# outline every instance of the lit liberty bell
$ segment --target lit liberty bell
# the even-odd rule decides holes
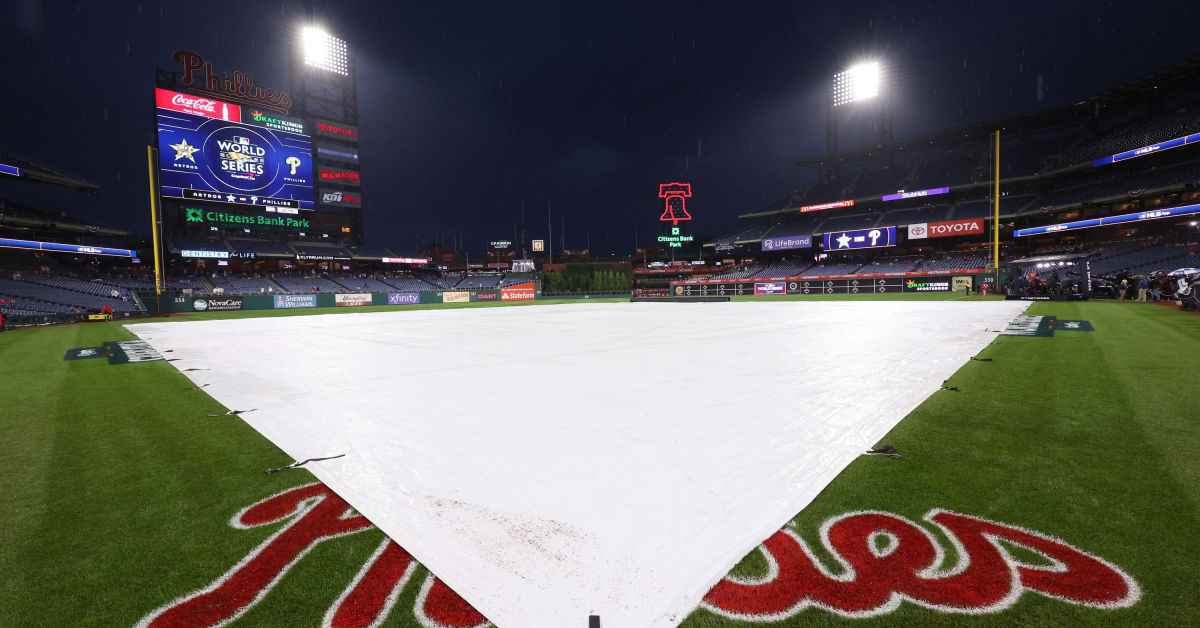
[[[686,203],[685,199],[692,196],[690,183],[683,183],[673,182],[660,184],[658,196],[664,199],[664,211],[660,217],[660,221],[670,222],[674,225],[678,225],[680,221],[685,221],[693,219],[686,209]]]

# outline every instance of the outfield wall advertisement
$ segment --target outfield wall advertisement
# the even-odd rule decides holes
[[[852,294],[915,292],[949,292],[952,288],[952,276],[943,276],[862,278],[790,279],[785,281],[757,282],[751,280],[716,283],[685,283],[673,285],[671,294],[675,296],[726,296],[781,295]]]
[[[531,282],[504,287],[501,288],[500,297],[502,301],[527,300],[534,300],[536,296],[535,284]]]
[[[387,293],[387,305],[412,305],[420,303],[420,292],[403,292],[401,293]]]
[[[243,309],[243,296],[211,296],[203,298],[196,298],[191,303],[193,311],[199,312],[208,311],[234,311]]]
[[[317,299],[315,294],[304,294],[300,295],[274,295],[274,308],[279,309],[308,308],[313,308],[317,307]]]
[[[464,291],[448,291],[442,293],[442,303],[463,303],[470,302],[470,292]]]
[[[350,294],[334,294],[335,304],[338,307],[363,306],[368,306],[372,304],[372,295],[369,293],[352,293]]]

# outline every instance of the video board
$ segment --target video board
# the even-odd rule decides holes
[[[302,123],[277,116],[265,116],[240,105],[156,88],[159,159],[162,196],[194,200],[310,210],[314,208],[313,146],[309,136],[281,129],[303,129]]]
[[[828,232],[824,234],[824,247],[826,251],[830,251],[860,249],[890,247],[896,245],[896,227],[892,226],[842,231]]]

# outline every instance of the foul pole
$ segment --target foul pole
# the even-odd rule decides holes
[[[994,233],[993,246],[993,265],[995,275],[993,289],[998,291],[1000,271],[999,265],[1000,261],[999,241],[1000,237],[999,188],[999,181],[1000,177],[999,162],[1000,150],[999,152],[1000,132],[997,128],[993,136],[993,210],[993,229]]]
[[[161,295],[163,287],[163,278],[161,262],[160,227],[158,197],[158,187],[156,183],[156,155],[157,151],[155,147],[148,145],[147,150],[151,215],[152,221],[152,242],[154,250],[155,285],[156,295]]]

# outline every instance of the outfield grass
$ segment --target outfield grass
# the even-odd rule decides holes
[[[904,454],[902,461],[866,456],[850,466],[796,519],[797,531],[813,545],[820,522],[851,509],[887,510],[917,521],[931,508],[940,507],[1021,526],[1055,536],[1120,566],[1140,583],[1144,596],[1133,608],[1108,611],[1090,609],[1026,593],[1014,607],[994,615],[945,615],[906,603],[895,613],[855,622],[874,625],[1189,625],[1200,615],[1195,589],[1200,579],[1200,468],[1191,452],[1200,440],[1200,414],[1195,403],[1200,317],[1149,305],[1092,301],[1088,303],[1035,303],[1029,312],[1092,321],[1096,332],[1060,332],[1052,338],[999,337],[982,355],[995,361],[967,363],[949,382],[961,391],[936,393],[883,439]],[[65,350],[133,337],[115,322],[12,330],[0,335],[0,472],[9,503],[0,513],[0,626],[128,626],[168,600],[212,582],[279,527],[233,530],[227,520],[242,508],[286,488],[313,481],[303,469],[265,476],[263,469],[292,461],[236,417],[206,418],[225,410],[165,361],[110,366],[102,359],[63,362]],[[314,626],[383,537],[374,530],[322,543],[235,626]],[[418,567],[384,625],[418,626],[412,607],[425,571]],[[356,313],[358,308],[188,314],[170,320]],[[848,621],[822,610],[808,609],[777,625],[839,624]],[[700,609],[684,621],[684,626],[710,628],[740,625]],[[744,576],[760,575],[767,566],[760,552],[753,552],[734,571]],[[374,307],[368,311],[462,307],[462,305]],[[963,298],[951,295],[887,295],[891,298]]]

